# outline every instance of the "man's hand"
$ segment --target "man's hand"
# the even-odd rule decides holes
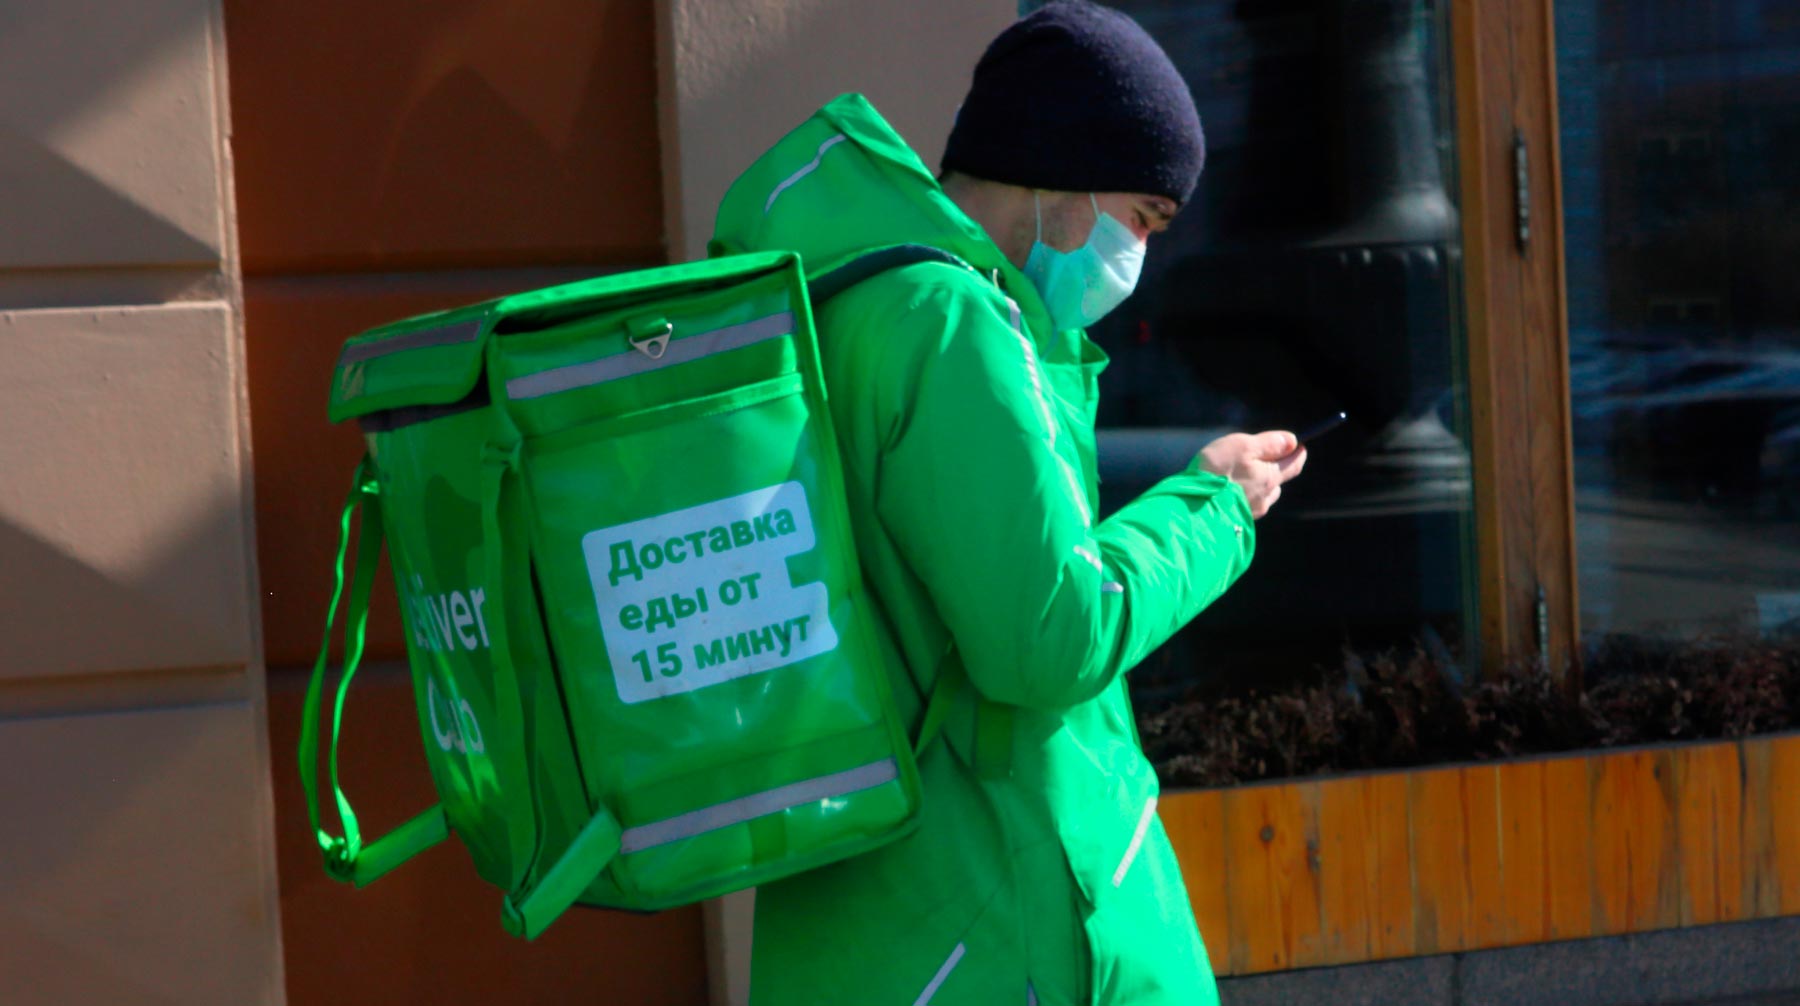
[[[1199,460],[1202,468],[1231,480],[1242,488],[1248,500],[1254,518],[1262,518],[1280,497],[1283,484],[1300,474],[1307,459],[1307,451],[1299,446],[1295,434],[1285,431],[1271,431],[1253,435],[1241,433],[1221,437],[1202,449]]]

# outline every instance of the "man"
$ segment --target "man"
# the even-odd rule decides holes
[[[1199,120],[1185,85],[1157,44],[1125,15],[1083,2],[1056,2],[1011,26],[985,52],[947,144],[941,185],[861,96],[840,97],[782,140],[733,185],[718,214],[715,252],[797,248],[814,274],[871,250],[910,242],[951,252],[961,264],[918,263],[880,274],[832,300],[818,318],[822,355],[865,581],[879,611],[896,704],[915,724],[942,675],[958,675],[943,737],[920,758],[924,797],[919,830],[881,850],[758,889],[751,998],[759,1006],[834,1004],[1213,1004],[1217,994],[1175,860],[1155,813],[1157,783],[1137,739],[1123,674],[1224,591],[1251,561],[1254,525],[1306,460],[1290,433],[1230,436],[1205,447],[1193,463],[1104,521],[1096,519],[1095,382],[1106,356],[1081,331],[1131,292],[1148,238],[1165,227],[1195,187],[1204,155]]]

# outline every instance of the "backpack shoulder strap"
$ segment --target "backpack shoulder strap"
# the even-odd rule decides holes
[[[901,244],[866,253],[826,272],[808,285],[815,310],[833,297],[866,280],[893,269],[924,262],[933,262],[973,269],[958,256],[927,244]],[[975,705],[975,733],[972,756],[976,768],[984,778],[1000,778],[1011,774],[1013,720],[1011,707],[989,700],[969,686]],[[951,706],[969,682],[959,652],[953,645],[944,657],[933,685],[925,696],[924,714],[913,739],[915,755],[919,757],[940,733]]]
[[[383,539],[383,525],[378,482],[367,454],[359,466],[340,521],[340,541],[336,556],[334,585],[328,608],[324,638],[304,698],[298,753],[300,778],[310,821],[322,851],[327,872],[334,878],[362,887],[424,850],[444,840],[450,832],[442,805],[434,805],[390,833],[365,843],[351,804],[340,784],[337,755],[347,696],[362,656],[370,596]],[[357,531],[358,544],[346,613],[344,666],[330,718],[329,780],[344,835],[335,836],[321,824],[318,778],[323,694],[327,676],[329,649],[335,615],[345,587],[344,570],[353,519],[359,509],[362,515]]]
[[[908,243],[891,246],[863,254],[810,280],[809,285],[810,297],[815,309],[854,286],[881,273],[906,266],[926,262],[935,262],[972,269],[963,259],[951,253],[929,245]]]

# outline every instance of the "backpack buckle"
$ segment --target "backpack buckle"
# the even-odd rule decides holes
[[[628,343],[651,360],[660,360],[665,353],[673,332],[672,322],[659,318],[655,319],[641,319],[628,323]]]

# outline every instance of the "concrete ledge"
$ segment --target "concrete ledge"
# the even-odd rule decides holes
[[[1337,1006],[1443,1006],[1457,1002],[1455,987],[1456,957],[1447,955],[1328,968],[1317,968],[1219,980],[1222,1006],[1300,1006],[1315,1003]]]
[[[1357,965],[1220,980],[1223,1006],[1299,1006],[1313,1002],[1335,1006],[1534,1006],[1676,1006],[1680,1004],[1731,1003],[1735,1006],[1800,1005],[1800,918],[1777,919]]]

